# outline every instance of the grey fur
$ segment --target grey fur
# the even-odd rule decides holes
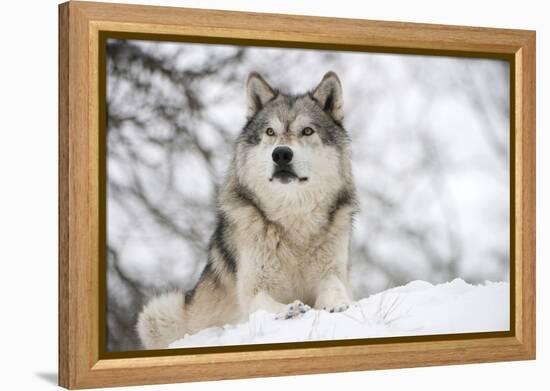
[[[137,329],[145,349],[163,348],[176,339],[208,327],[243,321],[252,312],[262,309],[276,313],[280,320],[299,315],[295,301],[306,303],[299,308],[314,307],[332,312],[345,310],[351,302],[349,283],[349,249],[353,214],[356,209],[355,189],[351,166],[349,137],[342,125],[343,108],[341,83],[335,73],[329,71],[313,91],[298,95],[285,94],[273,89],[258,73],[252,73],[247,80],[247,122],[237,140],[234,157],[230,165],[226,180],[218,196],[218,222],[209,246],[208,262],[196,286],[185,295],[176,292],[156,298],[146,305],[139,317]],[[294,157],[290,163],[293,176],[282,179],[277,175],[277,166],[272,160],[272,152],[278,145],[292,148]]]

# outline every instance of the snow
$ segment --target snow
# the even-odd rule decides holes
[[[393,288],[360,300],[351,305],[349,309],[341,313],[331,313],[313,309],[298,318],[283,320],[275,319],[277,315],[260,310],[250,315],[246,323],[209,328],[175,341],[168,347],[175,348],[311,341],[384,337],[499,331],[509,331],[509,284],[505,282],[486,282],[481,285],[471,285],[460,279],[456,279],[450,282],[435,285],[422,281],[414,281],[404,286]]]

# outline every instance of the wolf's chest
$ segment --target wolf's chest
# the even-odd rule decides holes
[[[326,242],[322,245],[310,246],[306,243],[302,244],[275,235],[262,241],[250,244],[245,261],[253,264],[247,265],[254,270],[252,278],[256,280],[257,284],[265,288],[275,297],[284,302],[287,298],[300,298],[307,302],[309,297],[314,295],[313,288],[330,267],[334,260],[330,253],[331,243]]]
[[[336,270],[346,270],[348,259],[350,223],[349,219],[339,224],[337,217],[332,225],[328,226],[321,216],[311,215],[306,218],[289,218],[285,221],[270,223],[259,217],[239,221],[238,229],[234,231],[233,241],[238,253],[237,266],[239,285],[248,287],[251,292],[265,291],[278,301],[285,303],[297,299],[309,303],[317,294],[316,289],[324,276]]]

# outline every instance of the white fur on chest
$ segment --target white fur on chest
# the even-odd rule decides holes
[[[237,231],[239,237],[238,260],[237,283],[241,298],[246,301],[263,290],[279,302],[287,303],[297,299],[312,306],[319,292],[320,281],[329,273],[335,273],[347,280],[347,267],[349,260],[349,227],[342,226],[336,222],[329,228],[318,229],[321,225],[312,215],[310,220],[287,222],[285,229],[275,224],[258,223],[246,226]],[[317,231],[312,232],[310,227],[317,227]]]

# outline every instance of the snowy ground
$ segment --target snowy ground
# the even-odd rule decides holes
[[[488,282],[483,285],[471,285],[457,278],[451,282],[435,285],[422,281],[415,281],[403,286],[391,289],[358,301],[343,313],[329,313],[325,311],[310,310],[299,318],[278,321],[275,314],[259,311],[251,315],[246,323],[205,329],[194,335],[187,335],[182,339],[170,344],[171,348],[252,344],[382,337],[476,332],[495,331],[505,331],[509,329],[509,284],[505,282]]]

